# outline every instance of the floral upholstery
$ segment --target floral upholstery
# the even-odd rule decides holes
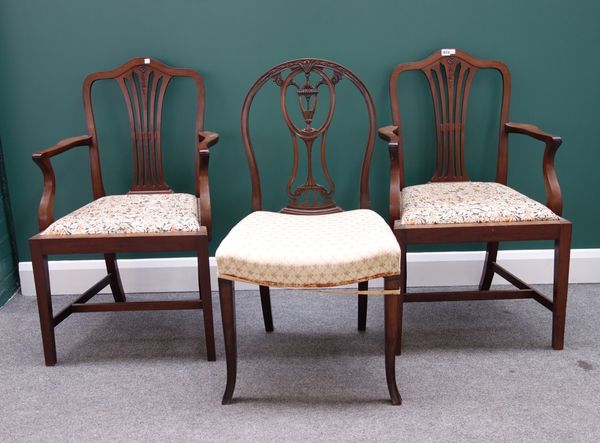
[[[43,231],[41,235],[76,235],[109,234],[152,233],[167,232],[195,232],[201,230],[198,218],[197,200],[195,196],[189,194],[175,193],[161,193],[159,194],[135,194],[106,196],[98,199],[67,215],[56,221]]]
[[[504,222],[557,220],[560,218],[548,208],[540,203],[504,185],[493,182],[439,182],[407,187],[402,190],[402,212],[401,219],[396,221],[396,225],[440,224],[469,223]]]
[[[220,278],[245,281],[270,286],[302,287],[323,287],[347,284],[400,273],[400,248],[389,226],[378,214],[370,210],[354,210],[334,214],[307,216],[258,211],[247,216],[236,225],[222,242],[216,252],[218,274]]]

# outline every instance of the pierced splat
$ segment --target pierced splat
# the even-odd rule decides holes
[[[145,58],[137,58],[114,70],[91,74],[84,82],[84,105],[88,130],[93,138],[91,149],[93,159],[92,170],[95,198],[104,195],[97,150],[97,138],[91,96],[91,89],[94,81],[111,79],[117,82],[123,95],[129,117],[133,159],[133,175],[130,193],[172,192],[164,177],[162,160],[161,131],[162,112],[165,94],[171,79],[175,77],[189,77],[195,82],[198,98],[198,106],[196,116],[196,133],[202,130],[204,114],[204,84],[198,73],[189,69],[169,67],[153,59]]]
[[[129,115],[130,121],[134,165],[133,182],[130,192],[171,191],[165,180],[163,174],[161,150],[161,117],[165,91],[172,77],[159,71],[143,65],[132,69],[128,72],[116,78],[123,94]]]
[[[278,83],[280,87],[280,103],[284,119],[290,131],[294,153],[294,157],[291,176],[288,181],[286,189],[290,202],[282,212],[292,212],[309,208],[323,211],[334,210],[339,210],[333,201],[332,196],[335,190],[335,186],[329,174],[326,162],[325,150],[326,146],[326,134],[331,122],[334,113],[335,105],[334,76],[330,77],[321,69],[305,64],[303,66],[291,70],[287,76]],[[322,85],[329,89],[329,109],[326,119],[320,127],[314,129],[313,124],[314,115],[317,109],[319,89]],[[304,121],[304,127],[300,128],[295,125],[288,110],[287,99],[287,90],[291,87],[295,88],[297,96],[299,109]],[[313,145],[317,138],[321,138],[320,147],[321,165],[328,187],[316,183],[313,173],[313,161],[312,157]],[[293,184],[297,177],[299,156],[298,137],[304,142],[306,148],[307,162],[307,174],[305,182],[292,190]],[[311,72],[315,72],[320,80],[313,85],[310,78]],[[295,81],[295,77],[304,74],[304,81],[301,86]]]
[[[328,169],[326,159],[326,136],[334,114],[336,100],[335,95],[335,86],[343,77],[347,77],[359,89],[366,101],[372,126],[374,129],[375,117],[371,99],[363,84],[350,71],[339,65],[327,61],[315,59],[302,59],[285,63],[275,67],[263,75],[252,87],[246,98],[242,114],[242,133],[251,169],[253,184],[253,209],[260,209],[261,203],[260,186],[248,130],[248,115],[251,103],[258,90],[270,79],[280,88],[280,105],[284,121],[288,127],[292,139],[293,157],[292,170],[286,186],[289,202],[281,211],[296,214],[328,213],[341,211],[332,198],[336,188]],[[361,205],[368,207],[368,167],[371,155],[372,144],[370,132],[361,179]],[[303,142],[306,150],[307,169],[305,181],[294,188],[297,178],[300,152],[299,139]],[[288,108],[288,96],[290,90],[296,94],[301,118],[301,125],[295,124]],[[317,183],[314,176],[313,151],[315,147],[319,150],[320,165],[326,184]],[[315,116],[320,106],[327,105],[324,121],[320,124],[315,121]],[[323,91],[327,91],[328,102],[323,103]]]
[[[412,70],[421,70],[427,79],[432,96],[436,127],[436,167],[431,181],[465,181],[470,180],[465,166],[465,140],[466,120],[471,86],[475,75],[479,69],[495,69],[502,74],[504,91],[508,91],[510,87],[510,75],[505,65],[499,62],[478,60],[459,50],[454,50],[455,54],[447,56],[443,52],[435,54],[420,62],[408,63],[400,65],[395,69],[390,80],[390,93],[392,97],[397,97],[397,79],[400,73]],[[507,94],[503,94],[501,126],[507,121],[509,99]],[[392,100],[392,115],[395,125],[400,126],[400,115],[397,102]],[[505,155],[505,141],[501,135],[499,155],[502,159]]]
[[[428,79],[432,95],[436,122],[437,150],[437,157],[436,168],[432,181],[461,181],[469,179],[466,170],[464,160],[464,136],[469,94],[474,75],[477,71],[477,68],[453,56],[450,56],[422,69]]]

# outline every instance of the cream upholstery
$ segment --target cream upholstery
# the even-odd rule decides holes
[[[271,286],[304,287],[324,287],[351,283],[400,273],[400,249],[395,237],[386,222],[376,213],[370,210],[355,210],[333,214],[304,216],[258,211],[247,216],[236,225],[222,242],[216,252],[219,278],[245,281]]]
[[[76,235],[109,234],[154,233],[179,231],[184,232],[195,232],[201,230],[198,218],[197,200],[195,196],[188,194],[174,193],[170,194],[162,193],[160,194],[135,194],[106,196],[96,200],[65,216],[56,221],[45,230],[41,235]]]
[[[502,184],[491,182],[441,182],[405,187],[402,192],[402,213],[400,221],[396,221],[396,225],[474,223],[556,220],[560,218],[544,205]]]

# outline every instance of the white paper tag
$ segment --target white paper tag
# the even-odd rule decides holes
[[[442,56],[446,56],[455,55],[456,54],[456,50],[454,49],[446,48],[441,50],[441,54]]]
[[[144,64],[150,64],[151,59],[149,58],[145,58],[144,60]]]

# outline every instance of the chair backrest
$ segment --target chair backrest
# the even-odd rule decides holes
[[[252,183],[252,211],[262,210],[262,197],[259,173],[250,137],[249,124],[250,109],[257,93],[267,82],[272,81],[280,90],[280,105],[284,120],[291,134],[293,153],[293,163],[290,177],[287,183],[288,203],[280,212],[305,215],[331,213],[342,211],[333,200],[335,185],[328,171],[325,154],[327,133],[334,114],[336,100],[335,87],[344,78],[348,79],[358,90],[364,99],[368,114],[369,132],[361,169],[360,182],[360,208],[370,208],[369,182],[369,173],[376,129],[375,109],[371,96],[362,81],[348,69],[333,62],[319,59],[307,58],[292,60],[278,65],[265,72],[252,86],[247,94],[242,108],[241,125],[243,141],[249,164]],[[318,98],[321,88],[327,89],[329,98],[325,121],[316,128],[312,126],[318,102]],[[298,138],[304,143],[307,155],[307,170],[305,182],[292,189],[298,175],[299,155]],[[297,96],[302,121],[300,126],[295,125],[288,109],[287,92],[291,86]],[[316,140],[319,147],[321,168],[326,181],[326,186],[316,182],[313,171],[312,153]]]
[[[420,61],[400,64],[396,66],[391,75],[389,85],[393,124],[399,127],[398,134],[402,146],[402,132],[398,93],[398,78],[401,73],[409,71],[420,70],[427,79],[432,96],[436,127],[436,166],[431,182],[465,181],[469,180],[465,165],[464,155],[466,120],[471,86],[475,75],[479,69],[492,69],[498,71],[502,78],[502,94],[500,118],[500,129],[496,181],[506,184],[507,176],[507,137],[503,126],[508,120],[510,102],[511,82],[510,72],[505,64],[498,61],[480,60],[458,49],[443,49]],[[400,170],[403,171],[403,164],[399,164]]]
[[[172,192],[163,175],[161,144],[161,128],[163,103],[166,90],[172,77],[189,77],[195,82],[197,97],[196,120],[196,135],[192,140],[197,140],[197,132],[203,130],[205,93],[203,81],[200,75],[192,69],[175,68],[167,66],[156,60],[148,58],[136,58],[111,71],[92,73],[85,78],[83,86],[83,97],[86,122],[88,133],[93,139],[90,147],[93,193],[95,199],[105,195],[101,173],[96,130],[92,101],[92,85],[99,80],[112,79],[117,82],[123,95],[129,118],[133,155],[133,181],[129,193],[137,193]]]

